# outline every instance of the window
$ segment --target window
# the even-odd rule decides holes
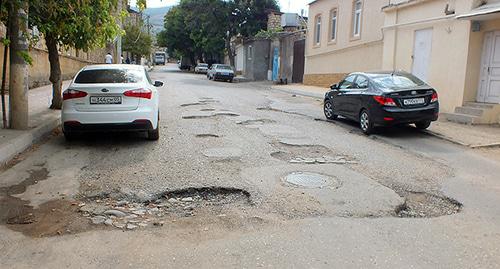
[[[353,28],[352,35],[355,37],[359,37],[361,32],[361,28],[362,8],[362,0],[356,0],[354,1],[353,16],[353,22],[352,24]]]
[[[330,13],[331,20],[330,31],[330,39],[331,41],[335,41],[336,40],[337,28],[337,16],[338,12],[337,9],[332,9]]]
[[[247,50],[248,55],[247,56],[248,60],[252,60],[253,56],[253,49],[252,45],[249,45],[248,48],[248,52]]]
[[[321,17],[319,14],[316,18],[315,25],[315,38],[314,38],[316,46],[317,45],[319,45],[321,41]]]
[[[354,81],[356,77],[355,75],[351,75],[351,76],[346,77],[341,83],[339,88],[342,89],[352,89],[354,85]]]
[[[385,75],[376,76],[372,78],[373,81],[377,87],[392,90],[396,90],[408,88],[413,88],[426,85],[425,83],[416,77],[410,74],[387,74]]]
[[[359,89],[364,89],[368,88],[368,79],[366,77],[359,75],[356,79],[356,87]]]
[[[102,83],[137,83],[143,81],[144,73],[139,70],[113,69],[98,69],[94,70],[85,70],[79,73],[75,80],[75,83],[87,84]]]

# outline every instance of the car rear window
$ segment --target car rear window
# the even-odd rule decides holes
[[[114,83],[135,83],[142,82],[144,77],[144,73],[138,70],[114,69],[100,69],[98,70],[85,70],[79,73],[75,80],[75,83],[84,84]]]
[[[397,89],[412,88],[426,85],[425,83],[416,77],[410,74],[389,74],[385,75],[376,76],[372,77],[373,82],[380,88],[392,89],[397,90]]]

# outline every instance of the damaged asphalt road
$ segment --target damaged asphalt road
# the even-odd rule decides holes
[[[363,136],[352,123],[345,121],[330,122],[322,121],[322,100],[298,97],[270,90],[265,84],[255,83],[232,84],[208,81],[204,76],[177,72],[173,66],[156,68],[151,77],[167,82],[161,91],[161,136],[158,142],[146,141],[142,134],[96,134],[69,143],[57,132],[36,150],[25,155],[20,162],[0,172],[0,259],[4,268],[58,267],[112,268],[132,267],[147,268],[240,267],[305,268],[494,268],[500,264],[498,253],[500,246],[500,181],[500,164],[474,151],[442,141],[410,128],[392,129],[370,137]]]

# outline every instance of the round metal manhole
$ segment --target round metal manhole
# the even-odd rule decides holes
[[[336,188],[340,186],[339,182],[333,178],[329,176],[324,175],[310,172],[295,172],[288,174],[285,178],[285,182],[293,185],[298,187],[311,188],[317,188],[332,187]]]

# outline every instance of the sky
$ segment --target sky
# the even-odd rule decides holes
[[[306,15],[307,13],[308,8],[307,4],[313,0],[278,0],[282,12],[292,12],[300,14],[302,8],[303,9],[304,9]],[[148,7],[156,7],[169,6],[174,5],[178,3],[178,0],[147,0],[147,3]],[[131,0],[132,7],[133,6],[135,5],[135,0]]]

